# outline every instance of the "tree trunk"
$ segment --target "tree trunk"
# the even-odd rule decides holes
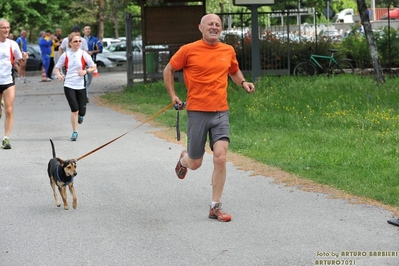
[[[97,35],[98,39],[102,40],[104,36],[104,16],[105,18],[104,11],[105,7],[104,0],[98,0],[99,11],[98,14],[98,33]]]
[[[365,0],[357,0],[358,9],[360,14],[361,22],[364,28],[364,31],[369,48],[371,58],[373,66],[375,77],[376,80],[378,85],[381,85],[385,83],[385,80],[383,72],[381,67],[381,63],[378,54],[377,46],[376,45],[374,36],[370,22],[367,10],[367,6],[365,2]]]
[[[118,23],[117,14],[114,14],[112,19],[114,26],[114,34],[116,39],[119,39],[119,28]]]

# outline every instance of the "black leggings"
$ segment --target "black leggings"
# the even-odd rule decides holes
[[[71,112],[74,112],[79,111],[78,115],[83,116],[85,116],[86,112],[86,90],[85,88],[77,90],[66,87],[64,87],[64,92],[71,110]]]

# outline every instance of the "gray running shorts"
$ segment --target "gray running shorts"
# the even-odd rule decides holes
[[[187,150],[190,158],[196,159],[202,158],[205,152],[205,145],[207,140],[207,136],[209,136],[210,147],[213,151],[213,146],[216,141],[221,140],[230,141],[229,136],[229,111],[217,112],[207,112],[191,111],[187,111]]]

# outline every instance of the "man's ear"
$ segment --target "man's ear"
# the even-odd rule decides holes
[[[199,24],[198,27],[200,32],[202,33],[203,29],[202,24]]]

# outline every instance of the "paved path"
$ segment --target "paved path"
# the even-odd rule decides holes
[[[354,204],[342,199],[330,199],[324,194],[302,191],[296,188],[274,183],[271,176],[251,176],[251,172],[237,169],[232,163],[228,163],[228,177],[224,197],[224,207],[234,216],[231,222],[223,223],[207,218],[211,190],[210,181],[212,159],[210,154],[205,155],[203,167],[196,171],[189,171],[185,180],[179,180],[174,174],[174,166],[183,146],[157,138],[152,133],[158,129],[145,125],[101,150],[79,161],[75,185],[78,197],[78,208],[66,211],[55,206],[46,171],[51,152],[49,138],[53,139],[58,156],[65,159],[79,157],[138,125],[133,116],[116,112],[90,102],[84,123],[79,127],[79,141],[70,142],[69,109],[63,93],[62,84],[55,81],[42,84],[40,76],[29,77],[29,84],[17,84],[17,95],[15,103],[15,124],[11,138],[12,150],[0,150],[0,266],[49,265],[226,265],[335,265],[399,265],[399,228],[386,223],[393,216],[390,212],[375,206]],[[127,79],[125,73],[100,73],[91,87],[91,97],[109,91],[121,90]]]

